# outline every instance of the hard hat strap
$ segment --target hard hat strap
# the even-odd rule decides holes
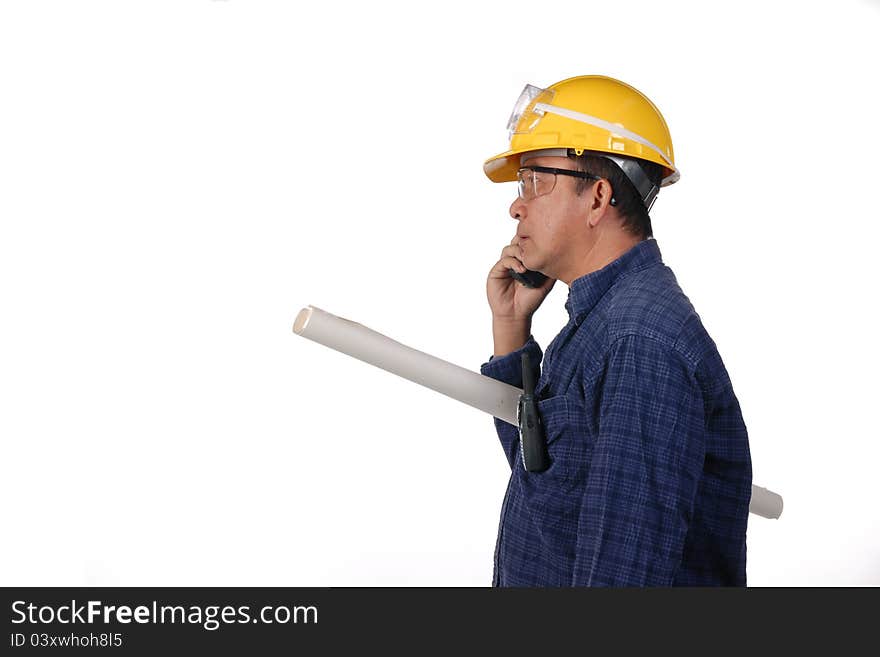
[[[600,155],[614,162],[622,171],[628,180],[631,182],[649,213],[659,191],[659,187],[651,181],[639,163],[634,159],[615,156],[605,153],[601,153]]]
[[[675,171],[675,166],[667,155],[653,143],[637,134],[620,126],[596,117],[546,103],[537,103],[534,108],[534,112],[547,112],[601,128],[641,144],[655,151],[667,164],[669,168]]]

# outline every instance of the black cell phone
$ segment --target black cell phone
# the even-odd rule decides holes
[[[537,288],[544,284],[547,278],[547,276],[537,271],[527,270],[522,273],[518,272],[512,268],[509,268],[510,275],[516,280],[525,286],[531,288]]]

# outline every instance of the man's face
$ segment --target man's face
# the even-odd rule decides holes
[[[539,271],[570,284],[567,278],[577,265],[576,259],[591,249],[593,238],[587,222],[587,207],[591,196],[588,192],[579,196],[575,192],[579,180],[573,176],[557,175],[555,184],[551,192],[528,200],[518,198],[510,205],[510,215],[518,220],[517,237],[522,254],[521,259],[526,268]],[[528,159],[522,166],[540,166],[574,170],[574,164],[570,158],[547,156]]]

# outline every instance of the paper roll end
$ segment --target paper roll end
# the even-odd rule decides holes
[[[750,503],[750,512],[754,513],[768,519],[777,519],[782,515],[783,507],[783,498],[779,494],[764,488],[757,486],[753,486],[752,491],[752,499]]]
[[[310,306],[301,310],[298,314],[293,325],[293,332],[299,335],[301,335],[306,328],[311,317],[313,308]]]
[[[778,500],[775,509],[774,508],[775,513],[772,519],[779,519],[782,514],[784,506],[783,499],[778,493],[776,496]]]

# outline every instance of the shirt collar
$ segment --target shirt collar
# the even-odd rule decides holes
[[[617,280],[626,275],[663,261],[656,239],[650,238],[638,243],[618,258],[601,269],[575,279],[570,286],[569,295],[565,307],[571,319],[580,324],[586,316]]]

